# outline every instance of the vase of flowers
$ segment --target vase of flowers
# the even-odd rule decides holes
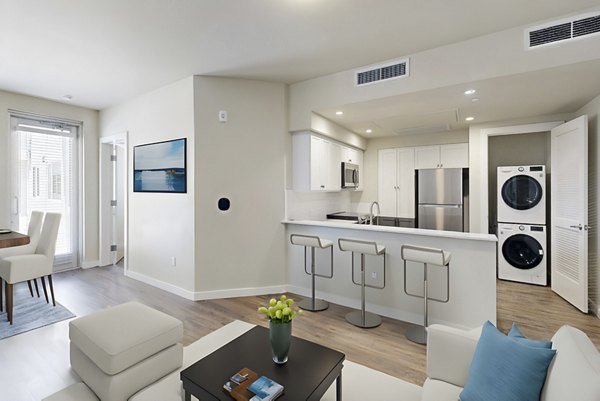
[[[258,309],[259,312],[266,315],[269,320],[269,336],[272,352],[274,362],[278,364],[285,364],[288,359],[288,354],[291,342],[292,319],[303,312],[300,310],[294,310],[292,307],[294,300],[281,294],[279,301],[274,298],[270,299],[269,303],[267,307],[263,306]]]

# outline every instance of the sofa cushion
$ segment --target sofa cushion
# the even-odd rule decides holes
[[[518,341],[525,345],[533,347],[544,348],[548,349],[552,348],[552,341],[548,340],[539,340],[529,339],[524,336],[521,332],[517,325],[514,322],[507,336]]]
[[[116,374],[160,351],[180,342],[183,335],[183,326],[181,321],[166,314],[136,302],[129,302],[72,320],[69,324],[69,337],[72,342],[105,373],[111,375]]]
[[[586,334],[575,328],[568,326],[562,326],[555,334],[552,339],[556,355],[549,368],[546,382],[542,394],[542,401],[563,401],[567,400],[588,401],[600,401],[600,354]]]
[[[459,395],[462,390],[462,387],[456,386],[454,384],[446,383],[445,381],[427,378],[423,384],[423,393],[421,397],[421,401],[454,401],[458,400]]]
[[[484,324],[481,336],[476,348],[470,368],[466,385],[460,396],[460,401],[495,401],[500,399],[504,401],[539,401],[541,392],[546,376],[548,367],[555,354],[555,350],[529,347],[500,333],[489,321]]]

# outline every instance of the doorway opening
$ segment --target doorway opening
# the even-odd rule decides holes
[[[109,137],[103,137],[100,141],[100,256],[99,266],[118,265],[124,266],[124,271],[127,272],[127,204],[128,182],[127,171],[128,159],[127,132]]]

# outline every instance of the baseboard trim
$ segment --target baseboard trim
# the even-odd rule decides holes
[[[86,269],[99,266],[99,262],[98,260],[95,260],[91,261],[83,261],[79,264],[82,269]]]
[[[205,291],[190,291],[177,286],[131,270],[127,270],[125,274],[126,276],[161,289],[189,300],[197,301],[202,300],[206,300],[247,296],[253,296],[287,292],[287,285],[280,285],[260,287],[239,288]]]
[[[193,292],[163,281],[154,278],[128,269],[125,273],[125,276],[153,286],[163,290],[174,294],[190,300],[196,300]]]
[[[206,300],[224,298],[228,298],[248,296],[252,296],[283,293],[288,292],[288,285],[281,284],[272,286],[256,287],[241,288],[217,290],[205,291],[199,291],[195,292],[195,300]]]

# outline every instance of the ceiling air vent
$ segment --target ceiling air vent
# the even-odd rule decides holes
[[[574,39],[600,32],[600,14],[596,15],[589,15],[573,17],[567,20],[563,20],[531,29],[526,30],[526,34],[529,48],[556,42]]]
[[[405,77],[409,75],[409,59],[403,59],[401,60],[397,60],[393,62],[384,64],[385,65],[372,66],[356,71],[355,75],[356,77],[356,86],[364,85],[391,79]]]
[[[600,32],[600,15],[595,16],[577,20],[573,22],[573,37],[578,37]]]

